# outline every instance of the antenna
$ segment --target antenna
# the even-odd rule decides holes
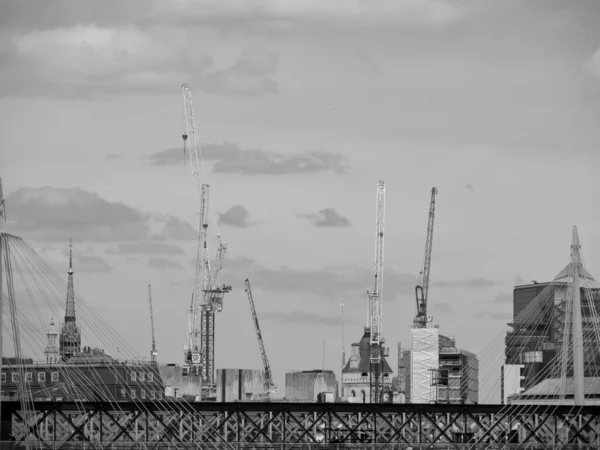
[[[326,342],[327,341],[323,340],[323,345],[322,362],[322,369],[324,372],[325,360],[325,350]]]

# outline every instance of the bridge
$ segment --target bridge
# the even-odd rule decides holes
[[[27,415],[23,414],[21,401],[4,401],[2,405],[2,441],[8,441],[12,433],[16,445],[29,443],[42,448],[124,447],[133,446],[186,447],[235,449],[240,448],[274,448],[281,449],[304,448],[354,448],[360,443],[360,448],[397,449],[410,448],[529,448],[561,448],[600,449],[600,408],[593,406],[575,407],[567,405],[516,405],[509,407],[505,405],[377,404],[313,403],[193,403],[169,401],[156,402],[35,402],[29,405]]]

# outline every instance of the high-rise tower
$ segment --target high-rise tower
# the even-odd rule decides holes
[[[72,240],[70,240],[70,247],[67,294],[65,315],[59,340],[59,351],[64,362],[76,353],[80,352],[81,340],[80,330],[76,323],[74,290],[73,275],[74,273],[72,265]]]

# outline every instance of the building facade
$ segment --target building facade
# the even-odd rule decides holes
[[[513,320],[509,325],[513,328],[505,337],[505,365],[502,373],[503,377],[511,370],[511,366],[519,366],[520,376],[519,383],[510,383],[504,386],[503,401],[512,395],[528,391],[548,379],[561,378],[559,359],[564,339],[565,317],[570,296],[572,267],[569,263],[555,278],[552,282],[537,283],[515,286],[513,292]],[[600,311],[600,284],[581,266],[580,271],[580,296],[581,300],[584,356],[584,374],[586,378],[600,376],[600,354],[597,343],[595,329],[597,325],[594,310]],[[566,369],[566,377],[572,377],[572,365]]]
[[[349,359],[342,371],[342,398],[353,403],[370,403],[370,331],[366,327],[363,336],[359,342],[352,344],[351,354]],[[382,377],[382,383],[384,395],[384,401],[391,401],[392,383],[392,370],[385,357],[382,357],[383,362]]]
[[[30,359],[17,361],[13,358],[4,358],[0,375],[2,386],[2,400],[17,401],[23,396],[38,401],[124,401],[139,400],[143,401],[160,400],[164,395],[164,387],[156,365],[149,363],[132,364],[119,362],[105,355],[102,358],[100,350],[84,348],[84,352],[72,356],[70,362],[51,364],[43,362],[34,362]]]
[[[331,393],[335,394],[337,383],[335,373],[330,370],[306,370],[304,371],[294,371],[286,373],[285,378],[285,400],[296,402],[317,402],[322,394]]]

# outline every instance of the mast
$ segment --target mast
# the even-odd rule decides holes
[[[574,379],[574,404],[577,406],[583,406],[585,402],[584,393],[584,364],[583,345],[582,316],[580,292],[580,277],[582,265],[580,250],[581,248],[577,229],[574,225],[573,229],[571,250],[572,280],[572,323],[573,337],[572,341],[573,349]]]

